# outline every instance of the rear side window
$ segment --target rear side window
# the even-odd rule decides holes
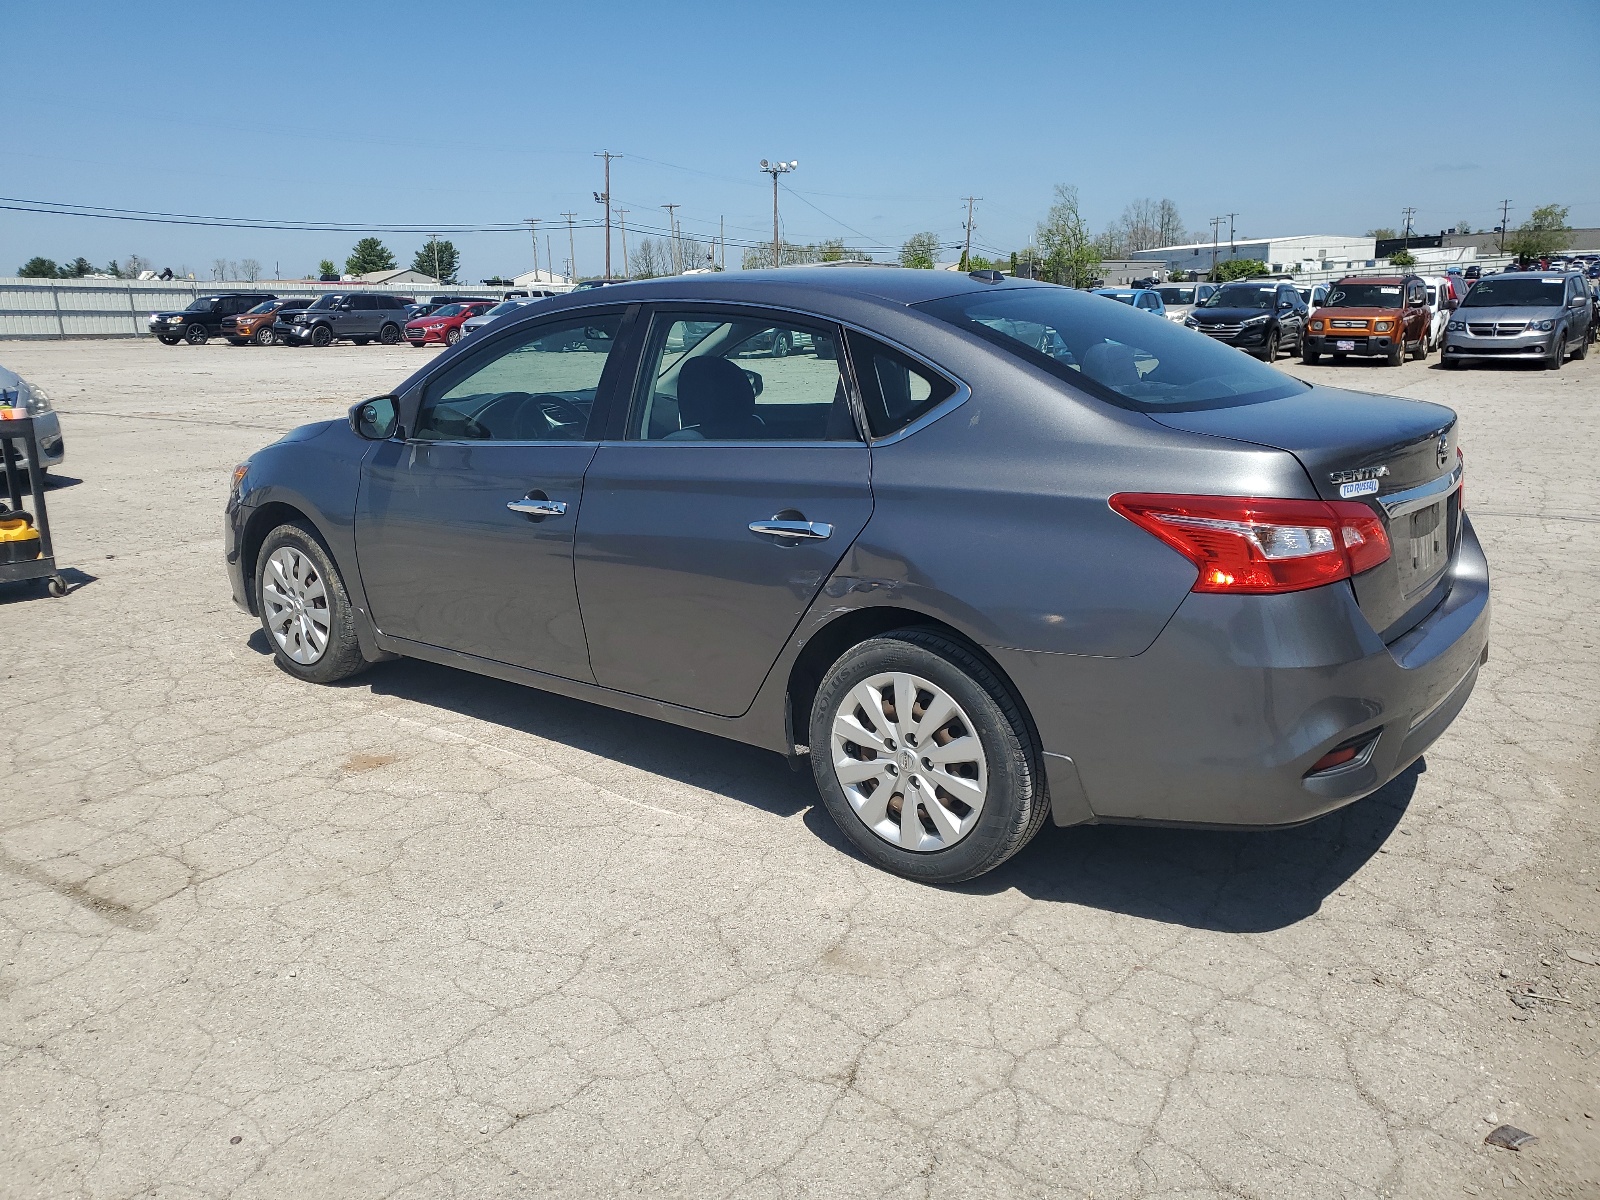
[[[1138,411],[1184,411],[1238,406],[1295,395],[1309,387],[1226,345],[1169,321],[1154,320],[1120,305],[1107,305],[1075,290],[1045,285],[1014,285],[963,293],[918,305],[920,309],[990,342],[1005,352],[1041,368],[1105,401]]]
[[[847,335],[870,430],[875,437],[884,437],[905,427],[955,393],[957,385],[907,356],[864,335],[852,331]]]

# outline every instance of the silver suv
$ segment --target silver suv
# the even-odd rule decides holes
[[[1541,362],[1546,369],[1558,370],[1568,356],[1582,360],[1596,334],[1591,298],[1583,275],[1577,271],[1510,272],[1482,279],[1469,291],[1448,322],[1441,361],[1449,369],[1469,360],[1508,359]]]

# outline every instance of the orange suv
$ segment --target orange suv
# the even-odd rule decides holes
[[[1419,360],[1427,358],[1432,315],[1428,305],[1426,283],[1416,275],[1380,277],[1363,276],[1344,279],[1335,284],[1321,307],[1312,313],[1301,349],[1304,363],[1316,363],[1324,352],[1339,360],[1349,355],[1384,357],[1389,365],[1398,367],[1407,353]]]
[[[277,340],[273,323],[281,317],[287,319],[287,314],[307,308],[311,300],[303,298],[274,298],[257,305],[244,313],[224,318],[220,330],[230,343],[239,346],[253,344],[267,346],[273,345]]]

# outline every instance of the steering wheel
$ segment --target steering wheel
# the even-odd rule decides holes
[[[549,393],[541,393],[530,397],[553,432],[557,428],[574,425],[583,426],[587,424],[588,416],[568,400],[558,395]]]
[[[548,393],[534,394],[518,391],[508,391],[496,395],[479,410],[478,416],[481,422],[503,430],[498,436],[504,440],[537,440],[555,431],[575,425],[581,428],[587,423],[587,415],[563,397]],[[537,413],[544,425],[543,430],[534,431],[523,427],[530,410]],[[513,417],[515,429],[506,429],[501,415]]]

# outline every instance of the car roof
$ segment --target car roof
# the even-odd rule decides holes
[[[907,306],[959,294],[986,290],[1057,286],[1036,281],[1004,279],[998,282],[976,281],[963,273],[884,266],[878,267],[797,267],[669,277],[625,282],[570,292],[555,298],[558,302],[576,297],[586,305],[601,302],[586,293],[603,292],[606,304],[666,299],[713,300],[721,298],[778,304],[794,303],[803,298],[831,295],[873,299]]]

